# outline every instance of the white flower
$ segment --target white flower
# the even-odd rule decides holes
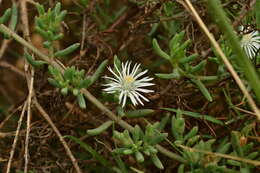
[[[118,67],[114,63],[114,66],[116,70],[116,72],[114,72],[109,66],[108,70],[114,75],[113,79],[112,77],[105,76],[104,78],[109,79],[110,83],[103,85],[107,86],[107,88],[103,90],[108,93],[119,93],[119,104],[122,104],[122,107],[124,107],[126,103],[127,97],[129,97],[134,106],[139,104],[143,105],[142,99],[148,102],[149,102],[149,100],[141,94],[146,93],[150,93],[155,91],[147,89],[141,88],[144,87],[150,86],[155,85],[149,81],[153,81],[153,78],[145,77],[140,77],[142,76],[148,72],[148,70],[147,70],[140,72],[139,70],[140,64],[135,64],[133,68],[131,70],[131,62],[127,61],[124,65],[124,63],[121,64],[121,71],[119,71]]]
[[[241,40],[241,45],[247,55],[250,59],[252,59],[256,56],[258,49],[259,51],[260,45],[260,36],[258,36],[258,32],[257,31],[253,31],[253,32],[243,35],[242,39]]]

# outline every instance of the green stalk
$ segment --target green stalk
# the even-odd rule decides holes
[[[255,69],[250,61],[242,49],[240,45],[240,42],[235,33],[231,25],[227,16],[226,16],[224,11],[219,1],[220,0],[208,0],[209,7],[217,22],[220,28],[225,35],[227,40],[228,40],[231,47],[233,51],[236,55],[236,60],[241,69],[242,69],[245,76],[253,90],[257,98],[257,101],[260,102],[260,82],[259,77]]]
[[[260,29],[260,1],[258,0],[256,0],[255,9],[256,14],[256,18],[257,28]]]

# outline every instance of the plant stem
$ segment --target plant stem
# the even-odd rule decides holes
[[[259,76],[256,71],[252,64],[242,49],[240,45],[240,42],[235,33],[229,21],[229,20],[220,4],[219,0],[208,0],[209,7],[212,11],[212,13],[223,33],[225,34],[226,38],[229,42],[231,47],[232,47],[233,51],[237,56],[236,57],[236,61],[243,71],[243,72],[254,92],[257,98],[258,102],[260,102],[260,83]]]
[[[36,54],[43,60],[47,62],[57,68],[62,71],[64,71],[64,69],[59,65],[55,62],[54,61],[50,61],[52,60],[46,55],[41,52],[36,48],[21,37],[14,32],[12,31],[7,27],[3,24],[0,24],[0,31],[4,32],[4,34],[6,34],[13,38],[14,39],[18,42],[23,45]]]
[[[260,30],[260,1],[258,0],[257,0],[255,4],[256,19],[256,21],[258,30],[259,28]]]

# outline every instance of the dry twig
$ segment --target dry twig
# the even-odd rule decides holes
[[[6,173],[9,173],[11,168],[11,165],[15,150],[18,139],[19,134],[23,118],[26,110],[27,104],[27,102],[25,102],[23,106],[23,107],[18,123],[15,135],[15,137],[13,142],[12,147],[9,158],[8,162],[7,167]]]
[[[71,160],[73,165],[77,172],[78,173],[82,173],[81,169],[80,169],[76,159],[75,158],[72,153],[66,142],[57,128],[53,122],[50,118],[50,117],[38,102],[35,98],[34,102],[36,107],[40,113],[46,120],[50,125],[58,137],[60,141],[64,147],[67,154]]]

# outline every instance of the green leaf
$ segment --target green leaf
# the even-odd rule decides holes
[[[130,118],[134,118],[143,117],[154,113],[154,110],[150,109],[138,109],[140,110],[129,111],[125,112],[125,116]]]
[[[120,72],[121,70],[121,62],[117,56],[116,54],[114,57],[114,65]]]
[[[240,168],[241,164],[239,161],[232,160],[227,160],[227,164],[234,166],[239,166]]]
[[[171,16],[173,13],[175,6],[175,4],[173,2],[169,1],[170,2],[165,2],[163,5],[163,9],[166,15],[167,16]]]
[[[51,78],[48,78],[48,82],[52,85],[57,88],[62,88],[63,86],[59,84],[59,82]]]
[[[172,116],[171,125],[171,129],[173,136],[174,134],[175,139],[180,140],[182,140],[184,131],[185,129],[185,122],[184,118],[181,117],[181,115],[180,110],[177,110],[177,114],[176,118],[175,116]]]
[[[115,130],[113,132],[113,137],[121,141],[125,139],[124,135],[121,133]]]
[[[254,147],[254,143],[252,142],[249,143],[243,146],[242,147],[243,152],[246,153],[250,152],[253,148]]]
[[[198,113],[187,111],[180,110],[182,111],[180,112],[184,115],[190,116],[192,117],[201,119],[206,120],[213,123],[221,125],[225,125],[224,124],[222,121],[218,120],[215,118],[211,116],[207,115],[202,115]],[[173,112],[177,112],[177,109],[171,108],[163,108],[161,109]]]
[[[191,40],[187,40],[179,46],[173,53],[174,54],[178,53],[179,52],[185,52],[185,49],[191,44]]]
[[[184,164],[181,164],[178,168],[178,169],[177,173],[185,173],[184,170]]]
[[[62,57],[67,55],[71,53],[77,49],[80,45],[79,43],[76,43],[62,50],[58,51],[53,55],[56,57]]]
[[[151,159],[155,166],[160,169],[164,169],[164,167],[160,160],[156,154],[151,154]]]
[[[171,60],[170,56],[161,49],[156,39],[154,38],[152,42],[153,47],[156,53],[160,56],[170,61],[171,61]]]
[[[157,77],[165,79],[180,79],[181,78],[181,74],[179,72],[178,68],[175,68],[172,73],[168,74],[164,74],[160,73],[155,74]]]
[[[134,143],[131,137],[130,136],[129,131],[128,130],[124,130],[123,133],[123,140],[120,142],[122,142],[124,146],[130,146]]]
[[[226,154],[229,149],[230,149],[231,145],[231,143],[227,143],[225,144],[216,151],[218,153]]]
[[[193,130],[189,130],[191,131],[184,136],[184,140],[186,140],[191,138],[197,134],[198,130],[198,126],[196,126],[191,129]]]
[[[168,113],[160,122],[160,123],[157,129],[159,130],[157,131],[162,131],[165,127],[169,120],[170,116]]]
[[[53,41],[62,39],[64,37],[63,33],[60,33],[56,35],[52,38]]]
[[[97,70],[95,72],[91,77],[91,85],[95,82],[96,82],[99,77],[100,77],[108,63],[108,60],[104,60],[99,66]]]
[[[101,155],[96,151],[89,145],[83,142],[78,138],[73,136],[64,136],[64,138],[68,138],[79,144],[79,145],[93,156],[93,158],[94,158],[98,161],[104,166],[112,166],[109,162],[108,160],[107,160]]]
[[[87,130],[87,134],[91,135],[92,136],[99,135],[100,134],[109,128],[113,123],[113,121],[109,121],[111,120],[108,121],[104,123],[98,127],[94,129]]]
[[[240,168],[240,173],[250,173],[252,172],[248,169],[250,168]]]
[[[85,9],[86,8],[89,2],[89,0],[80,0],[81,4],[84,5]]]
[[[49,73],[56,79],[63,79],[63,78],[59,70],[56,68],[49,65],[48,68]]]
[[[42,5],[37,2],[36,5],[37,10],[39,14],[40,15],[44,15],[45,14],[45,10],[43,6],[44,5]]]
[[[48,27],[41,18],[37,17],[35,20],[36,26],[44,30],[48,29]]]
[[[135,151],[135,156],[136,160],[140,163],[144,162],[144,157],[142,153],[138,151],[136,153]]]
[[[167,138],[168,136],[168,134],[166,133],[159,133],[154,136],[148,141],[147,142],[151,145],[155,145],[161,142]]]
[[[133,138],[133,139],[135,143],[143,136],[141,128],[137,125],[136,124],[132,132],[131,131]]]
[[[239,137],[240,136],[238,132],[232,131],[231,134],[231,143],[233,148],[236,152],[239,157],[244,157],[244,153],[240,144]]]
[[[185,58],[180,59],[179,63],[184,64],[189,63],[196,59],[198,56],[198,54],[193,54],[187,57],[183,57]]]
[[[113,152],[111,153],[119,168],[119,171],[116,173],[128,173],[128,171],[126,165],[122,160],[120,157],[120,156],[115,155]]]
[[[133,153],[133,151],[131,149],[127,148],[117,148],[115,149],[111,152],[118,154],[123,155],[121,154],[128,155]]]
[[[128,155],[133,154],[133,150],[131,149],[125,149],[123,152],[124,155]]]
[[[82,88],[88,88],[91,84],[91,79],[89,78],[85,78],[85,79],[80,81],[80,83],[78,87],[81,89]]]
[[[37,32],[43,37],[47,40],[49,39],[49,36],[47,32],[39,27],[40,26],[36,26],[35,28],[36,32]]]
[[[68,88],[66,87],[61,89],[61,93],[64,95],[67,95],[68,93]]]
[[[190,73],[195,73],[200,71],[204,69],[202,68],[204,68],[206,64],[206,60],[202,60],[204,61],[201,61],[198,65],[191,67],[191,69]]]
[[[65,10],[63,10],[56,19],[56,23],[57,21],[58,23],[63,21],[66,15],[67,15],[67,11]]]
[[[47,64],[47,62],[39,60],[38,61],[33,59],[33,58],[29,53],[25,52],[25,57],[29,64],[30,64],[34,67],[39,67],[45,65],[43,64]]]
[[[43,43],[43,47],[48,49],[52,46],[52,42],[48,41],[44,41]]]
[[[55,17],[56,16],[58,16],[60,12],[61,8],[61,4],[62,3],[58,2],[55,7],[54,10]]]
[[[86,104],[85,99],[82,93],[81,93],[77,95],[78,105],[79,103],[80,108],[85,109],[86,109]]]
[[[241,135],[242,134],[245,136],[249,136],[249,133],[252,132],[252,131],[255,127],[255,123],[253,123],[245,125],[241,131]]]
[[[252,160],[256,159],[256,157],[260,154],[258,153],[260,152],[257,151],[253,152],[246,156],[246,158]]]
[[[169,47],[171,50],[171,54],[173,54],[176,48],[179,47],[181,41],[183,40],[185,32],[183,31],[177,34],[171,39],[169,43]]]
[[[208,101],[212,102],[213,100],[209,92],[205,86],[200,80],[196,79],[190,79],[192,82],[196,84],[196,85],[204,96]]]
[[[75,67],[74,66],[67,68],[65,71],[63,77],[64,75],[64,80],[66,81],[69,80],[67,81],[72,81],[75,75],[76,71]]]
[[[16,26],[18,21],[18,11],[16,3],[13,3],[12,8],[12,13],[10,22],[9,27],[11,30],[15,31]]]
[[[8,9],[6,9],[4,13],[0,18],[0,24],[4,24],[3,23],[7,22],[7,21],[9,18],[11,14],[11,10],[12,11],[9,7]]]
[[[188,146],[192,146],[196,143],[197,143],[200,138],[201,138],[200,135],[195,135],[197,136],[194,136],[188,139],[188,140],[186,144]]]

